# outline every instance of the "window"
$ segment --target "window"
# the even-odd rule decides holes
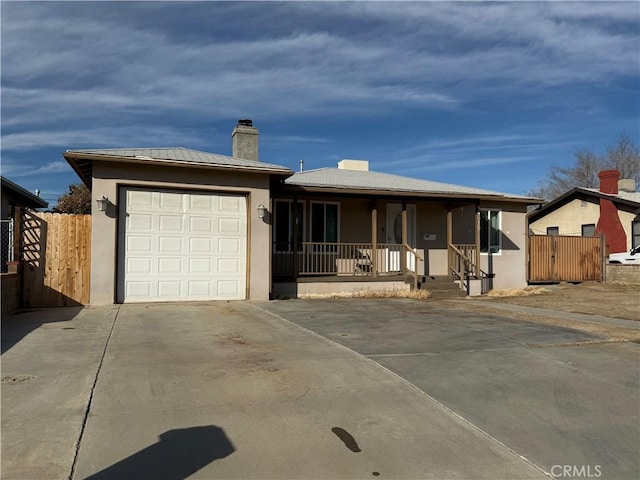
[[[338,242],[339,203],[317,203],[313,202],[311,206],[311,242],[334,243]]]
[[[480,210],[480,245],[482,253],[499,253],[501,249],[501,212],[497,210]]]
[[[559,227],[555,226],[551,227],[547,227],[546,231],[547,235],[554,236],[558,236],[559,234]]]
[[[583,224],[581,227],[581,235],[583,236],[590,237],[595,236],[595,224]]]
[[[632,222],[632,247],[636,247],[640,246],[640,219]]]
[[[294,217],[293,213],[294,203],[289,200],[275,200],[274,225],[273,232],[276,251],[289,251],[292,249],[294,226]],[[298,236],[298,242],[304,242],[304,203],[300,202],[294,205],[297,205],[299,222],[297,226]]]

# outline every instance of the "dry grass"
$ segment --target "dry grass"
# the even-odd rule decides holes
[[[487,296],[500,298],[507,297],[530,296],[535,295],[542,295],[550,293],[548,289],[541,287],[523,287],[525,288],[513,289],[493,290],[488,293]]]
[[[431,298],[431,292],[424,290],[417,290],[395,289],[390,289],[386,290],[366,290],[353,292],[350,297],[357,298],[408,298],[424,300]]]
[[[303,299],[327,299],[350,298],[372,299],[377,298],[407,298],[425,300],[431,298],[431,293],[424,290],[412,290],[399,288],[397,289],[381,289],[375,290],[369,289],[359,290],[351,292],[340,292],[321,294],[313,294],[299,295],[298,298]],[[287,297],[281,296],[277,299],[287,299],[292,298],[291,296]]]

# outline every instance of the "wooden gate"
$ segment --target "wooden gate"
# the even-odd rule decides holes
[[[539,235],[530,235],[529,240],[528,282],[557,282],[564,281],[571,282],[594,281],[602,281],[604,269],[604,242],[602,237],[555,236]]]
[[[23,266],[23,306],[28,307],[63,306],[85,305],[89,303],[90,275],[91,215],[79,215],[52,213],[44,213],[27,211],[22,215],[21,254]]]

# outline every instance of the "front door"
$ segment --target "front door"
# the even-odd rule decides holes
[[[388,244],[393,244],[402,245],[402,203],[388,203],[386,213],[386,240]],[[407,241],[408,245],[414,248],[416,247],[416,204],[407,204]],[[395,248],[390,247],[388,255],[388,263],[390,271],[400,271],[400,255],[401,247]],[[415,270],[414,259],[414,255],[408,255],[407,262],[407,267],[412,270]]]

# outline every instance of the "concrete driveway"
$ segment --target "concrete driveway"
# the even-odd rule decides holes
[[[510,319],[508,311],[502,316],[475,313],[472,300],[466,310],[448,309],[445,303],[428,303],[398,299],[338,299],[327,301],[274,301],[264,308],[356,351],[393,371],[421,389],[425,393],[545,471],[562,478],[640,479],[639,454],[640,444],[639,345],[632,343],[608,343],[598,336],[566,328]],[[459,448],[460,458],[466,458],[465,448]]]
[[[278,311],[295,321],[330,319],[336,323],[333,330],[354,337],[368,334],[367,318],[406,318],[405,312],[418,312],[424,303],[374,302],[366,310],[361,302],[295,302],[254,305],[245,302],[231,303],[127,305],[102,308],[40,310],[18,315],[2,321],[2,478],[138,479],[229,478],[488,478],[492,479],[547,478],[541,470],[499,441],[373,361],[266,311]],[[407,330],[393,338],[377,340],[368,354],[397,351],[412,335]],[[610,429],[618,431],[614,422],[628,409],[629,390],[616,404],[621,412],[611,412]],[[431,371],[433,377],[451,376],[447,365],[436,362],[415,372]],[[472,405],[474,391],[449,391]],[[440,337],[452,342],[456,332],[443,330]],[[606,385],[613,390],[617,383],[614,374]],[[421,313],[422,323],[432,318]],[[475,344],[471,333],[467,345]],[[490,338],[495,346],[503,341]],[[399,359],[392,356],[380,363]],[[627,458],[622,468],[630,468]]]

